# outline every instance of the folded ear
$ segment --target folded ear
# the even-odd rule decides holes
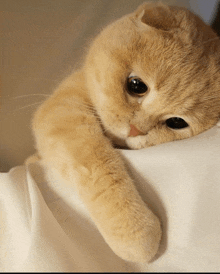
[[[146,2],[139,6],[135,12],[133,14],[133,18],[136,24],[140,26],[146,25],[155,28],[153,29],[157,29],[165,31],[169,30],[174,27],[175,24],[176,26],[176,19],[174,15],[171,11],[171,7],[170,7],[166,5],[161,2],[154,3],[152,2]]]

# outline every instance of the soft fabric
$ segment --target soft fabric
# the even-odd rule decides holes
[[[129,263],[116,256],[105,242],[91,220],[85,207],[78,197],[74,187],[67,184],[54,171],[46,172],[40,162],[15,167],[7,173],[0,173],[0,229],[0,271],[22,271],[93,272],[111,272],[150,271],[155,272],[166,271],[220,271],[220,124],[197,136],[190,139],[168,143],[140,150],[121,150],[122,155],[141,195],[151,208],[161,219],[163,228],[163,237],[160,250],[154,260],[149,265]]]

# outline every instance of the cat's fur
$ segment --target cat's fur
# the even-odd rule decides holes
[[[157,252],[161,237],[161,227],[158,219],[142,200],[126,170],[125,166],[117,150],[113,148],[113,143],[135,149],[146,147],[166,142],[190,137],[202,132],[216,124],[220,115],[220,74],[219,63],[220,43],[215,33],[196,16],[183,8],[171,7],[161,4],[145,3],[134,12],[111,24],[101,32],[91,45],[82,68],[65,79],[50,98],[43,103],[36,113],[33,120],[33,129],[36,140],[37,150],[45,165],[53,165],[67,181],[75,185],[99,230],[114,252],[126,260],[139,262],[144,261],[149,261]],[[145,96],[138,98],[129,94],[126,90],[126,81],[130,73],[134,73],[148,85],[149,90]],[[168,117],[182,117],[190,126],[180,130],[175,130],[168,128],[165,121]],[[136,132],[135,137],[130,136],[131,125],[135,126]]]

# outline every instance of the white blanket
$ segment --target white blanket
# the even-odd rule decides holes
[[[40,162],[15,167],[7,173],[0,173],[0,271],[26,271],[93,272],[113,272],[150,271],[154,272],[205,271],[220,271],[220,124],[204,133],[190,139],[165,144],[137,151],[121,150],[121,154],[125,158],[130,174],[135,180],[137,187],[143,198],[160,218],[163,226],[163,237],[160,249],[154,261],[149,264],[135,264],[124,261],[115,255],[108,246],[91,220],[85,207],[71,186],[66,186],[56,173],[46,174]]]

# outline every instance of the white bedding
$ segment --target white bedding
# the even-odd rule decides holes
[[[160,249],[155,260],[148,265],[125,262],[114,254],[104,240],[92,222],[84,206],[71,186],[67,187],[55,173],[45,174],[40,162],[15,167],[7,173],[0,173],[0,229],[0,271],[26,271],[93,272],[119,272],[144,271],[161,272],[220,271],[220,124],[205,132],[190,139],[165,144],[137,151],[121,150],[122,155],[125,159],[129,170],[143,198],[160,218],[163,226],[163,237]]]

